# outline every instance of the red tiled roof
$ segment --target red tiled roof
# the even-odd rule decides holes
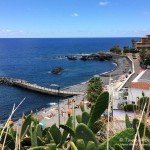
[[[150,83],[140,82],[131,82],[130,87],[135,88],[141,89],[145,89],[149,90],[150,88]]]

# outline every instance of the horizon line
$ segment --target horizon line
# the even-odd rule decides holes
[[[137,36],[117,36],[119,37],[116,36],[112,37],[114,36],[107,37],[103,36],[105,37],[0,37],[0,39],[49,39],[47,38],[51,39],[55,39],[68,38],[140,38],[140,35],[139,37]]]

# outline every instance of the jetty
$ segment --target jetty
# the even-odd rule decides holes
[[[6,77],[0,77],[0,84],[4,84],[6,85],[18,87],[26,89],[34,92],[38,92],[44,94],[46,94],[54,96],[65,97],[69,97],[77,95],[81,95],[85,93],[79,92],[74,92],[62,90],[58,90],[45,87],[32,83],[29,82],[25,80],[12,78]]]

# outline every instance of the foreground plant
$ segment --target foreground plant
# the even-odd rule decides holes
[[[150,138],[150,131],[148,127],[141,120],[135,119],[131,122],[127,114],[125,118],[126,126],[124,130],[114,135],[107,140],[107,139],[103,142],[97,138],[97,134],[99,131],[99,135],[105,137],[106,133],[101,130],[105,131],[105,124],[101,119],[103,114],[108,107],[109,99],[109,92],[103,92],[97,99],[91,109],[90,113],[86,112],[83,105],[81,106],[82,114],[77,116],[76,117],[78,123],[75,127],[74,122],[74,116],[69,117],[65,125],[60,125],[60,130],[54,123],[51,127],[43,128],[36,117],[34,117],[32,113],[27,116],[22,116],[22,124],[20,128],[16,127],[12,124],[9,124],[8,128],[2,129],[0,130],[1,136],[2,134],[0,145],[1,150],[28,150],[26,149],[33,150],[107,150],[107,148],[114,150],[124,150],[128,149],[128,150],[132,149],[133,141],[136,138],[140,143],[139,139],[145,137],[146,139],[144,143],[148,145],[143,147],[144,149],[149,148],[148,146]],[[136,137],[137,132],[138,136]],[[108,145],[109,142],[109,147]]]

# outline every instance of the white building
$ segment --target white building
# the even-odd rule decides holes
[[[130,103],[135,102],[136,104],[137,98],[142,96],[142,92],[146,95],[144,96],[148,96],[149,98],[150,94],[150,69],[148,69],[143,71],[131,82],[130,87],[128,90],[127,102],[128,101]]]

